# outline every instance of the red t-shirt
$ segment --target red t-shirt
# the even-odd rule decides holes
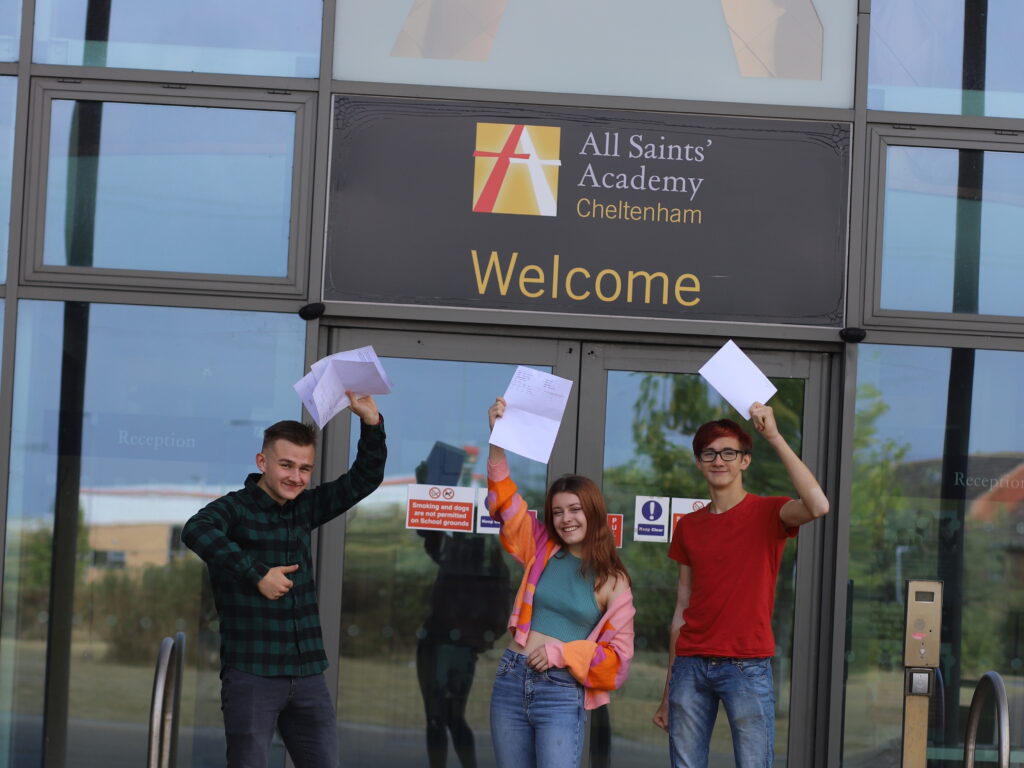
[[[680,629],[675,653],[680,656],[720,656],[750,658],[774,656],[775,643],[771,625],[776,583],[786,539],[797,536],[798,528],[788,528],[780,521],[779,512],[789,499],[785,497],[761,497],[749,493],[736,506],[721,514],[711,514],[707,507],[682,517],[676,525],[668,556],[691,569],[691,598],[684,614],[685,625]]]

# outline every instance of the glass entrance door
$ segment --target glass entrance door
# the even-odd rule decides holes
[[[693,348],[586,345],[582,354],[578,466],[580,473],[600,479],[610,510],[625,513],[622,557],[633,579],[636,608],[636,653],[628,683],[609,705],[607,716],[595,718],[595,727],[606,719],[611,732],[602,736],[611,749],[611,765],[664,766],[667,761],[666,735],[650,722],[663,691],[668,660],[668,629],[675,603],[678,566],[667,557],[668,544],[633,541],[633,519],[637,497],[667,497],[672,515],[693,510],[693,500],[707,499],[706,486],[693,461],[691,438],[701,423],[727,417],[749,427],[749,423],[716,393],[697,372],[715,350]],[[815,659],[809,629],[813,622],[813,584],[797,578],[800,562],[820,551],[820,522],[800,531],[800,546],[787,545],[778,579],[773,627],[777,645],[773,667],[776,690],[776,766],[812,764],[807,756],[790,762],[791,750],[805,754],[804,728],[789,733],[790,712],[794,710],[794,689],[809,690],[810,661],[794,667],[793,659]],[[779,390],[770,401],[781,431],[793,448],[814,470],[823,442],[818,416],[825,376],[824,355],[747,351]],[[794,491],[774,451],[755,435],[753,460],[744,477],[744,488],[760,495],[792,495]],[[725,711],[720,711],[711,745],[710,766],[723,768],[735,764]]]
[[[611,510],[624,515],[623,557],[632,574],[637,602],[637,654],[630,679],[608,709],[593,712],[585,766],[665,766],[667,737],[649,721],[660,698],[667,660],[667,630],[674,601],[676,569],[666,555],[667,545],[631,541],[635,496],[699,496],[698,476],[685,452],[694,425],[729,412],[695,373],[714,349],[584,346],[572,341],[335,329],[324,353],[373,344],[395,384],[393,394],[378,399],[388,432],[389,456],[384,484],[373,495],[326,529],[320,543],[319,581],[326,642],[338,649],[336,681],[342,766],[493,766],[488,706],[496,662],[507,642],[503,627],[522,572],[489,534],[409,530],[405,525],[407,490],[414,482],[477,487],[486,486],[487,406],[503,392],[518,363],[574,380],[573,394],[548,466],[510,455],[511,471],[528,502],[541,507],[547,482],[564,472],[579,472],[602,482]],[[772,402],[791,444],[809,456],[818,450],[817,429],[807,433],[809,406],[820,401],[821,367],[812,356],[772,353],[753,356],[781,391]],[[790,546],[780,583],[777,609],[779,720],[777,742],[781,759],[787,754],[786,725],[790,702],[796,594],[796,547]],[[346,466],[355,449],[356,432],[340,421],[328,430],[323,467]],[[759,493],[790,492],[781,468],[762,449],[749,485]],[[733,762],[724,717],[713,747],[715,759]]]

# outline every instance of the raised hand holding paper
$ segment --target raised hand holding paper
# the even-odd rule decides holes
[[[518,366],[504,395],[506,406],[503,416],[495,422],[489,442],[514,453],[544,463],[548,461],[572,387],[572,381],[523,366]]]
[[[311,367],[311,372],[295,383],[294,388],[320,429],[338,413],[348,407],[350,401],[345,391],[352,391],[364,395],[390,394],[392,384],[371,345],[361,348],[340,352],[317,361]]]
[[[730,340],[700,368],[699,373],[730,405],[746,419],[750,420],[750,409],[754,402],[766,403],[778,390],[764,374],[733,341]]]

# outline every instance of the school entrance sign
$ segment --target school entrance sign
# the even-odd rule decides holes
[[[847,123],[704,117],[644,112],[537,107],[347,95],[336,99],[324,292],[327,301],[469,307],[586,314],[841,326],[847,237],[850,128]]]

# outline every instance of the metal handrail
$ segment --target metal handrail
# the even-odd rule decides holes
[[[184,665],[185,635],[180,631],[174,639],[167,637],[163,639],[158,655],[151,701],[147,753],[147,768],[174,768],[176,757],[182,669]]]
[[[998,759],[998,768],[1010,768],[1010,739],[1008,701],[1004,684],[1000,675],[994,671],[988,671],[980,679],[973,694],[968,717],[967,729],[964,741],[964,768],[974,768],[977,736],[982,707],[985,703],[989,693],[994,694],[997,721]]]

